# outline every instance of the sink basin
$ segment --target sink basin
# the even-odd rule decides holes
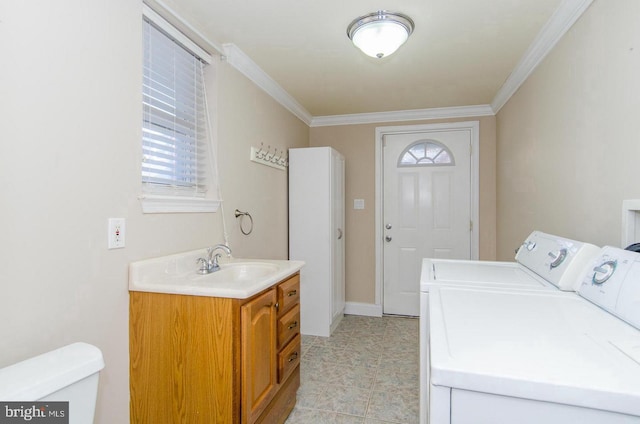
[[[196,259],[205,255],[205,249],[145,260],[129,263],[129,290],[162,293],[245,299],[298,272],[305,263],[301,261],[257,259],[235,259],[224,258],[220,259],[220,270],[209,274],[199,274]]]
[[[278,265],[269,263],[259,262],[239,262],[235,263],[222,264],[221,269],[209,274],[199,274],[195,272],[191,274],[189,279],[194,280],[206,280],[212,283],[228,281],[243,282],[253,280],[267,276],[278,271]]]

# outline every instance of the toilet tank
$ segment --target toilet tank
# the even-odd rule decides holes
[[[99,371],[104,368],[104,361],[101,351],[93,345],[79,342],[51,351],[4,368],[0,369],[0,401],[4,402],[13,401],[69,401],[69,424],[93,424],[98,385]]]

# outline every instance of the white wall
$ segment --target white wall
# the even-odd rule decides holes
[[[43,1],[3,0],[0,4],[0,169],[2,240],[0,244],[0,367],[76,341],[94,343],[104,353],[106,368],[101,374],[96,423],[128,423],[128,263],[135,260],[200,248],[223,241],[222,214],[142,215],[138,199],[139,189],[141,94],[141,2],[128,0],[93,1],[77,0]],[[236,256],[286,257],[286,173],[248,162],[248,144],[259,145],[258,134],[279,141],[283,147],[308,145],[308,128],[227,65],[220,64],[219,138],[221,156],[229,151],[220,168],[229,231]],[[127,218],[126,249],[107,250],[107,220],[110,216]],[[249,208],[257,222],[254,237],[239,239],[231,216],[235,207]]]
[[[637,126],[640,110],[640,4],[637,0],[596,0],[519,90],[497,115],[497,182],[497,224],[498,259],[512,259],[514,249],[534,228],[601,245],[621,245],[622,199],[640,199],[640,184],[637,177],[640,166],[640,137]]]

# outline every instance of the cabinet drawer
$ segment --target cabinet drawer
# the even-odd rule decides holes
[[[298,273],[289,279],[279,284],[277,289],[278,295],[279,311],[279,315],[281,315],[289,310],[294,304],[298,303],[300,295],[300,278]]]
[[[301,357],[301,336],[298,334],[286,347],[279,352],[278,357],[278,382],[279,384],[285,381],[286,379],[295,369],[299,365]]]
[[[294,306],[291,310],[278,319],[278,347],[279,349],[289,342],[300,330],[300,307],[299,304]]]

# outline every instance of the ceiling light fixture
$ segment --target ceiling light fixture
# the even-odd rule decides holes
[[[406,15],[398,13],[382,10],[363,16],[357,18],[350,23],[347,29],[347,34],[354,44],[367,55],[373,57],[382,58],[390,55],[396,51],[408,38],[413,31],[414,27],[414,21]]]

